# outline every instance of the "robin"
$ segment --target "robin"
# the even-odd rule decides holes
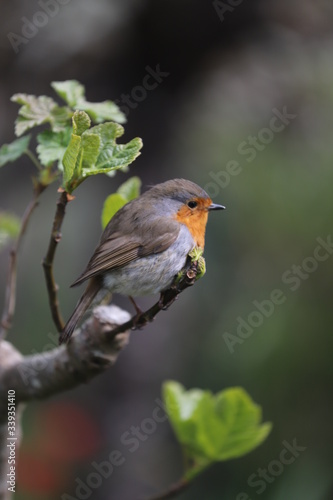
[[[111,292],[132,296],[152,295],[168,289],[177,274],[185,265],[188,253],[196,246],[204,250],[205,232],[209,211],[225,209],[222,205],[214,204],[206,192],[193,182],[183,179],[173,179],[156,185],[137,198],[124,205],[107,224],[100,241],[85,270],[71,286],[76,286],[89,279],[88,284],[60,336],[60,343],[67,341],[71,336],[77,324],[97,294],[102,289],[107,289]]]

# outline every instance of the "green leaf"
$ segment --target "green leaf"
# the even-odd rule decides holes
[[[75,108],[83,110],[87,112],[91,117],[94,123],[101,123],[105,121],[114,121],[120,123],[126,123],[126,117],[124,114],[115,103],[109,100],[98,103],[92,103],[84,100],[76,104]]]
[[[86,176],[85,172],[91,168],[91,165],[94,165],[96,163],[99,152],[100,146],[100,137],[96,134],[83,134],[81,140],[82,138],[81,146],[82,144],[82,166],[83,176]]]
[[[121,184],[116,193],[109,195],[104,202],[101,219],[102,225],[103,230],[111,219],[120,208],[133,199],[139,196],[140,193],[141,181],[139,177],[133,176],[122,184]]]
[[[47,166],[51,165],[53,162],[57,161],[59,170],[63,170],[63,165],[62,160],[66,150],[69,144],[71,136],[71,130],[69,127],[63,131],[59,132],[55,132],[48,130],[43,131],[42,133],[38,134],[37,139],[38,145],[36,149],[38,154],[39,159],[42,165]]]
[[[101,173],[108,173],[114,170],[120,169],[124,169],[139,155],[142,144],[141,139],[137,138],[124,145],[120,145],[116,143],[116,139],[122,135],[124,131],[122,126],[113,122],[108,122],[93,127],[89,129],[90,119],[88,115],[83,111],[76,111],[73,116],[73,131],[72,138],[63,158],[63,163],[66,168],[66,172],[64,178],[64,187],[68,192],[72,192],[86,177]]]
[[[0,212],[0,249],[8,243],[10,239],[13,239],[17,237],[19,233],[21,225],[20,219],[14,215],[3,212]]]
[[[123,135],[124,131],[123,127],[113,122],[108,122],[94,127],[88,132],[99,134],[101,141],[101,146],[100,150],[96,164],[96,169],[109,169],[116,168],[118,165],[114,158],[115,148],[117,147],[116,142],[117,138]]]
[[[213,453],[217,455],[219,460],[224,460],[241,456],[249,452],[261,444],[268,435],[272,427],[271,423],[262,423],[262,411],[260,406],[255,404],[251,398],[243,388],[231,388],[220,393],[216,396],[215,405],[215,411],[228,430],[226,438],[223,442],[218,442]]]
[[[70,120],[73,114],[71,110],[69,108],[65,107],[60,107],[57,105],[52,111],[50,118],[51,129],[54,131],[60,131],[64,130],[69,126],[70,122]]]
[[[94,123],[101,123],[105,121],[115,121],[119,123],[125,123],[126,119],[125,115],[120,110],[118,106],[113,102],[109,100],[98,103],[94,103],[88,102],[85,98],[85,87],[76,80],[68,80],[63,82],[52,82],[51,85],[60,97],[67,102],[69,106],[75,109],[86,111],[92,119]]]
[[[118,188],[117,193],[118,193],[125,198],[127,202],[138,197],[140,195],[141,181],[139,177],[135,176],[133,176],[126,181]]]
[[[74,176],[74,172],[79,173],[81,169],[81,159],[82,159],[80,150],[81,144],[81,137],[76,135],[72,134],[70,142],[66,150],[62,161],[64,169],[64,186],[67,191],[70,192],[73,190],[68,185]]]
[[[51,82],[51,86],[56,92],[70,107],[74,108],[80,101],[84,100],[85,94],[85,87],[76,80],[68,80],[61,82]]]
[[[63,130],[68,123],[68,121],[72,113],[68,107],[59,107],[55,101],[49,97],[43,96],[35,97],[37,96],[20,93],[12,96],[11,100],[21,105],[18,113],[19,115],[15,123],[15,132],[17,136],[24,134],[27,130],[45,123],[50,123],[52,130],[57,131]]]
[[[70,141],[67,148],[64,153],[62,161],[64,168],[64,182],[63,186],[68,192],[72,192],[79,183],[83,180],[85,176],[81,169],[85,166],[87,169],[96,162],[100,146],[100,138],[95,134],[83,135],[89,128],[91,121],[88,115],[83,111],[76,111],[72,117],[73,131]]]
[[[127,200],[122,196],[118,193],[114,193],[114,194],[109,195],[106,199],[103,206],[102,215],[102,228],[104,229],[108,223],[118,210],[127,203]]]
[[[97,134],[100,138],[101,142],[99,154],[95,165],[92,165],[90,169],[86,173],[87,175],[91,175],[99,173],[106,173],[112,170],[118,169],[126,167],[135,160],[136,157],[139,156],[142,146],[142,142],[140,138],[135,138],[128,143],[123,145],[120,145],[115,142],[117,138],[123,135],[124,131],[122,126],[113,122],[107,122],[93,127],[86,132],[86,134]]]
[[[167,412],[169,416],[171,424],[188,460],[190,465],[185,475],[189,480],[210,464],[216,461],[222,461],[242,456],[261,444],[265,440],[271,429],[271,423],[262,423],[261,408],[253,402],[249,395],[241,388],[232,388],[222,391],[215,395],[210,392],[197,389],[186,391],[182,385],[176,382],[170,381],[164,384],[163,394]]]
[[[15,140],[9,144],[4,144],[0,149],[0,167],[4,165],[9,162],[13,162],[14,161],[24,154],[27,149],[28,148],[31,136],[27,134],[27,136]]]
[[[73,128],[73,133],[80,136],[87,130],[88,130],[91,124],[91,121],[89,115],[83,111],[75,111],[75,112],[72,118]]]

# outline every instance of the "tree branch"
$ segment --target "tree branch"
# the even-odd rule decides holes
[[[7,280],[5,298],[5,302],[0,325],[0,339],[5,338],[8,331],[11,327],[15,311],[16,301],[17,264],[17,256],[26,230],[31,216],[38,203],[38,198],[47,186],[37,183],[34,189],[34,195],[27,207],[22,218],[21,223],[20,231],[15,244],[10,253],[10,257]]]
[[[86,321],[80,330],[76,332],[67,346],[62,346],[43,353],[23,357],[17,363],[2,367],[0,397],[0,416],[5,410],[6,406],[5,402],[8,389],[15,389],[17,403],[26,402],[32,400],[45,398],[72,388],[87,382],[98,374],[104,371],[116,361],[120,350],[128,343],[129,332],[124,329],[117,335],[111,335],[116,325],[125,324],[130,314],[116,306],[100,306],[94,309],[92,316]]]
[[[178,496],[178,495],[186,489],[189,485],[190,484],[188,480],[184,479],[180,479],[178,482],[170,486],[171,487],[164,492],[151,497],[147,498],[147,500],[164,500]]]
[[[47,254],[43,260],[43,265],[49,301],[52,317],[55,325],[59,334],[63,329],[65,324],[62,318],[59,307],[58,296],[58,287],[54,279],[53,264],[55,254],[57,246],[61,239],[61,229],[65,214],[65,210],[68,202],[71,199],[66,191],[62,191],[60,196],[57,202],[57,206],[52,228]]]

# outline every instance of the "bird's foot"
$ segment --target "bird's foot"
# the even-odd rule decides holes
[[[129,296],[129,300],[130,300],[134,307],[136,312],[135,316],[133,316],[133,325],[132,330],[141,329],[148,323],[148,320],[145,315],[141,308],[139,307],[135,301],[132,296]]]

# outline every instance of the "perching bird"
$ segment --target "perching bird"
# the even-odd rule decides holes
[[[195,246],[204,249],[205,239],[205,232],[209,211],[224,209],[224,206],[215,204],[204,190],[193,182],[183,179],[173,179],[156,185],[137,198],[129,202],[118,211],[106,226],[99,243],[85,270],[71,286],[76,286],[89,279],[88,284],[60,336],[60,343],[67,341],[71,336],[77,324],[99,291],[104,288],[112,292],[130,296],[152,295],[168,289],[177,274],[184,266],[189,253]]]

